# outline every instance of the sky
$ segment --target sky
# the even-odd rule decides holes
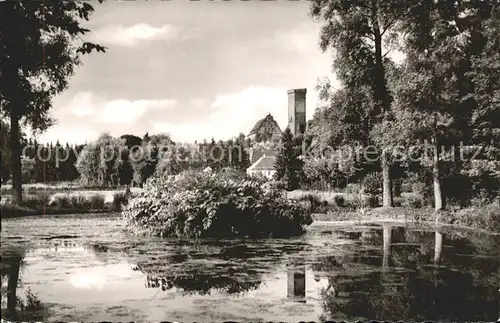
[[[227,139],[242,133],[247,134],[258,120],[271,113],[283,130],[287,125],[287,89],[307,88],[307,118],[312,118],[317,101],[317,94],[314,88],[318,78],[328,77],[333,80],[331,72],[331,52],[323,53],[319,47],[319,24],[309,17],[308,1],[290,1],[280,0],[271,2],[253,1],[202,1],[198,2],[178,1],[110,1],[94,5],[95,11],[86,26],[91,32],[85,38],[108,47],[105,54],[95,53],[84,56],[82,64],[71,78],[68,89],[54,98],[52,111],[57,123],[39,137],[41,141],[83,143],[96,139],[103,131],[115,136],[133,134],[141,137],[146,133],[168,133],[176,142],[190,142],[214,139]]]

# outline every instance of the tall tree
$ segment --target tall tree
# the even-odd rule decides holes
[[[435,210],[445,209],[444,168],[454,164],[462,169],[461,160],[455,157],[453,163],[447,163],[445,151],[457,148],[463,144],[485,143],[484,133],[491,133],[492,126],[496,123],[494,115],[498,115],[498,109],[490,102],[483,104],[474,82],[489,79],[478,71],[474,78],[470,76],[474,74],[474,57],[484,57],[482,52],[486,45],[484,36],[485,30],[480,24],[492,11],[493,1],[481,1],[421,0],[402,23],[402,31],[405,35],[403,49],[406,54],[406,59],[394,84],[395,103],[393,111],[395,117],[379,129],[380,134],[389,140],[414,141],[430,143],[432,149],[421,159],[423,166],[428,166],[431,170],[433,181]],[[494,94],[490,85],[487,92]]]
[[[325,22],[321,32],[321,47],[325,52],[330,46],[335,53],[334,68],[343,86],[349,91],[354,91],[363,87],[368,87],[371,93],[371,101],[362,124],[365,129],[371,130],[374,124],[380,123],[385,118],[390,110],[391,96],[387,84],[386,66],[388,59],[387,55],[396,36],[396,24],[407,13],[411,1],[383,0],[357,0],[353,1],[335,0],[313,0],[311,4],[311,15]],[[386,150],[382,146],[383,200],[383,206],[388,207],[393,205],[392,186],[390,167]],[[384,47],[389,48],[384,54]]]
[[[9,144],[9,133],[10,131],[8,123],[1,120],[0,131],[0,151],[1,155],[0,159],[1,169],[0,176],[1,174],[1,183],[6,182],[10,177],[10,168],[11,156]]]
[[[78,2],[69,0],[57,1],[25,1],[4,1],[0,3],[1,57],[1,67],[0,90],[1,98],[0,102],[2,117],[9,118],[11,134],[10,140],[13,187],[15,191],[15,197],[18,201],[22,201],[21,156],[21,148],[19,134],[21,124],[29,125],[33,130],[43,131],[53,123],[50,112],[52,98],[67,87],[69,77],[74,73],[75,67],[81,63],[80,56],[96,50],[104,53],[104,47],[88,42],[81,41],[81,37],[90,31],[81,26],[81,22],[88,19],[94,8],[87,2]]]
[[[293,137],[290,128],[287,127],[282,136],[281,147],[275,162],[275,167],[276,171],[275,175],[275,179],[285,182],[286,188],[289,190],[298,189],[302,175],[303,162],[300,158],[301,154],[301,137]]]
[[[245,171],[250,165],[250,159],[248,151],[249,146],[245,136],[243,133],[240,133],[236,139],[234,145],[231,149],[231,165],[241,170]]]
[[[93,184],[111,186],[117,186],[120,182],[120,170],[123,164],[123,151],[127,150],[125,143],[125,139],[115,138],[107,133],[102,133],[97,140],[86,145],[82,152],[80,154],[76,166],[82,177],[82,180],[87,184]]]
[[[470,75],[474,90],[473,97],[477,103],[475,110],[471,114],[470,128],[472,132],[470,143],[476,149],[481,147],[481,153],[473,160],[469,160],[464,166],[462,171],[471,183],[471,194],[474,195],[486,193],[492,198],[500,196],[500,81],[500,32],[500,2],[488,1],[489,10],[471,11],[467,16],[471,22],[475,22],[475,44],[469,46],[475,49],[471,58],[471,71]],[[483,13],[482,17],[477,17],[480,12],[486,12],[487,18]]]
[[[162,134],[154,135],[150,136],[146,133],[142,142],[142,146],[130,151],[129,158],[131,164],[134,171],[133,179],[135,184],[139,185],[143,185],[145,181],[155,173],[158,164],[164,152],[168,152],[173,146],[173,143],[169,136],[170,135]]]

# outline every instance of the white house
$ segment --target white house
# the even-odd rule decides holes
[[[276,172],[275,167],[276,156],[268,156],[264,154],[263,156],[259,158],[256,162],[249,167],[246,172],[250,176],[263,176],[271,180]]]

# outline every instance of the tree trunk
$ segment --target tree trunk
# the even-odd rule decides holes
[[[384,66],[383,62],[382,45],[382,36],[378,19],[378,1],[372,1],[372,16],[375,53],[375,74],[374,93],[375,103],[377,107],[375,112],[379,117],[381,114],[383,122],[387,119],[390,106]],[[383,207],[393,207],[392,181],[390,172],[391,168],[388,156],[384,146],[383,148],[382,157],[383,192]]]
[[[16,309],[17,301],[17,295],[16,297],[18,278],[19,280],[19,275],[21,260],[21,256],[13,256],[6,260],[9,266],[8,276],[7,297],[7,311],[8,319],[13,321],[17,321],[19,320]]]
[[[440,167],[439,154],[437,142],[436,143],[435,147],[436,149],[433,158],[433,181],[434,193],[435,207],[435,211],[443,210],[444,208],[444,204],[442,192],[441,181]]]
[[[383,151],[382,156],[382,166],[383,188],[383,207],[392,207],[393,205],[392,182],[390,174],[390,165],[388,159],[387,153]]]
[[[21,160],[20,133],[19,121],[19,117],[14,113],[15,107],[11,108],[10,121],[10,140],[11,156],[12,178],[12,187],[14,191],[14,199],[18,204],[22,203],[22,183]]]

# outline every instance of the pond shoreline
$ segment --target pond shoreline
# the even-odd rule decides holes
[[[2,204],[0,208],[1,219],[36,216],[53,215],[68,215],[72,214],[76,215],[85,214],[101,214],[117,212],[109,208],[99,209],[85,209],[69,208],[47,207],[42,210],[37,210],[25,207],[21,207],[16,205],[8,204]]]
[[[495,231],[473,226],[453,223],[439,222],[435,220],[435,215],[422,211],[423,219],[416,219],[403,216],[400,212],[395,212],[400,208],[395,208],[390,212],[391,216],[381,216],[381,208],[371,209],[377,214],[362,215],[358,212],[338,212],[333,215],[324,213],[312,213],[313,222],[310,226],[324,225],[331,226],[341,226],[373,224],[392,224],[399,225],[403,224],[408,225],[421,225],[427,227],[452,228],[461,229],[496,235],[500,235],[500,232]],[[13,209],[11,204],[7,208],[5,204],[1,206],[1,219],[42,216],[61,215],[65,215],[106,214],[117,213],[117,211],[109,209],[65,209],[48,207],[44,210],[35,210],[17,206]],[[429,219],[431,215],[434,219]],[[411,212],[419,211],[416,209]]]
[[[354,220],[314,220],[310,226],[330,226],[334,227],[355,226],[373,224],[386,224],[399,225],[422,226],[426,228],[440,228],[461,229],[469,231],[474,231],[479,233],[483,233],[491,235],[496,235],[500,236],[500,232],[497,232],[481,228],[479,228],[457,224],[453,224],[431,221],[416,221],[401,219],[388,218],[366,217],[366,218]]]

